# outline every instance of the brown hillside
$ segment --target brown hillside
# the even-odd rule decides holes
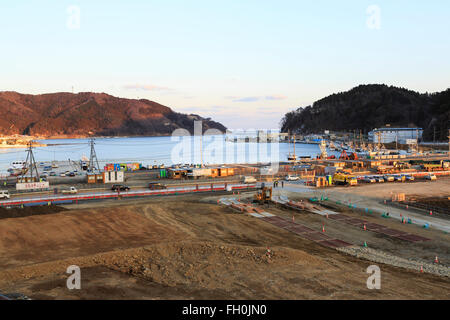
[[[103,135],[113,136],[134,135],[166,135],[178,128],[185,128],[192,132],[194,120],[203,120],[204,129],[215,128],[225,132],[225,127],[219,123],[204,119],[196,115],[188,115],[177,113],[168,107],[145,99],[141,100],[120,98],[103,93],[97,93],[85,92],[76,94],[68,93],[57,93],[37,95],[22,94],[15,92],[0,92],[0,134],[21,134],[43,136],[57,136],[70,135],[74,136]]]

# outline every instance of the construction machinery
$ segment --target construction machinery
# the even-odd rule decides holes
[[[348,153],[344,150],[343,150],[339,158],[341,160],[358,160],[358,155],[355,153],[354,152]]]
[[[253,202],[256,203],[263,204],[268,203],[271,201],[272,197],[272,187],[266,187],[265,185],[261,185],[263,186],[258,190],[254,196],[254,198]]]
[[[334,173],[333,180],[334,184],[341,185],[348,185],[352,186],[357,185],[357,180],[354,176],[344,172],[339,172],[335,174]]]

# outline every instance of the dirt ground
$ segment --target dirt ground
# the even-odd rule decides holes
[[[415,196],[417,197],[411,197],[410,201],[415,201],[415,202],[423,204],[437,207],[449,209],[450,207],[450,195],[446,197],[421,197]]]
[[[0,292],[21,292],[34,299],[450,299],[450,278],[419,273],[381,264],[381,290],[368,290],[366,283],[368,276],[365,269],[374,263],[347,255],[301,238],[290,232],[250,216],[236,213],[224,206],[216,205],[217,198],[195,195],[134,200],[115,200],[68,206],[66,211],[43,215],[4,219],[0,220]],[[435,247],[445,259],[442,263],[448,263],[448,235],[436,232],[426,234],[434,239],[430,243],[405,245],[386,238],[368,234],[337,223],[327,225],[327,233],[360,246],[363,235],[369,244],[402,255],[430,259],[433,254],[426,253]],[[81,269],[81,290],[68,290],[65,284],[67,277],[66,270],[69,265],[78,265]],[[298,213],[295,218],[312,228],[321,228],[324,218],[306,213]],[[281,216],[292,217],[292,212],[272,206],[266,210]],[[274,255],[270,259],[266,255],[268,246]],[[389,226],[390,221],[381,221]]]

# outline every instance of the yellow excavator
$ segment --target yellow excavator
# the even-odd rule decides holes
[[[253,202],[256,203],[263,204],[268,203],[271,201],[272,195],[272,187],[266,187],[265,185],[261,185],[263,186],[258,190],[254,196],[254,198]]]

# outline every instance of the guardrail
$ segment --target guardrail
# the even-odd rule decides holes
[[[203,185],[187,186],[157,190],[126,191],[120,192],[115,192],[111,191],[107,192],[91,193],[80,194],[67,196],[68,195],[51,195],[39,197],[4,200],[0,202],[0,207],[10,206],[33,205],[50,205],[55,202],[67,201],[75,202],[79,201],[109,199],[116,198],[139,197],[161,195],[174,195],[188,193],[220,191],[232,190],[251,189],[256,188],[256,184],[223,184],[215,185],[211,183],[210,185]]]

